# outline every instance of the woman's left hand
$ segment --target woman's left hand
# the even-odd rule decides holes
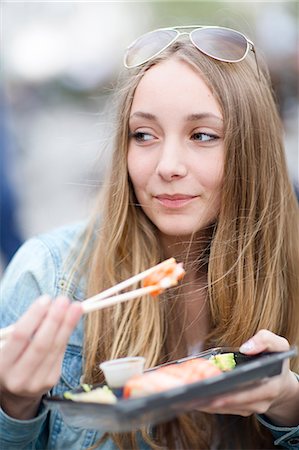
[[[226,414],[234,414],[244,416],[249,416],[255,413],[261,414],[265,414],[274,424],[284,426],[297,426],[299,422],[299,384],[297,379],[293,373],[289,370],[289,361],[285,361],[283,365],[283,369],[280,375],[268,379],[257,386],[236,393],[226,394],[211,401],[207,406],[198,409],[209,413]],[[264,351],[276,352],[287,351],[290,347],[287,340],[267,330],[261,330],[239,348],[241,352],[248,355],[254,355]]]

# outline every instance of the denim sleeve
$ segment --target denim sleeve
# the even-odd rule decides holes
[[[16,321],[40,295],[47,294],[54,297],[56,295],[55,288],[57,284],[57,265],[50,249],[40,239],[34,238],[27,241],[18,251],[7,268],[3,276],[0,287],[1,301],[1,327],[4,327]]]
[[[43,449],[47,448],[48,435],[46,431],[47,423],[47,410],[45,409],[41,410],[39,414],[34,419],[28,420],[18,420],[10,417],[0,408],[0,427],[1,431],[0,436],[0,449],[18,450],[23,449],[21,450]]]
[[[1,283],[1,327],[5,327],[14,322],[25,312],[33,301],[39,296],[43,294],[55,295],[56,265],[50,250],[38,239],[31,239],[24,244],[17,253],[6,270]],[[47,413],[43,408],[35,419],[22,421],[11,418],[2,410],[0,412],[0,449],[31,449],[46,448],[41,442],[47,438],[45,429],[47,425],[46,417]]]
[[[271,423],[268,418],[264,415],[257,415],[257,419],[259,420],[261,424],[268,428],[271,432],[275,440],[274,445],[280,446],[287,449],[292,450],[299,450],[299,425],[294,427],[287,427],[277,426]],[[299,375],[295,374],[295,375],[299,383]]]
[[[273,425],[264,415],[260,415],[256,418],[266,427],[270,430],[275,440],[274,445],[280,446],[287,449],[292,450],[299,450],[299,425],[294,427],[281,427]]]

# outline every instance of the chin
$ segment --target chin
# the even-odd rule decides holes
[[[180,237],[189,238],[200,232],[209,228],[215,223],[215,218],[210,218],[210,220],[201,221],[200,226],[198,222],[194,223],[183,223],[183,219],[177,218],[174,220],[165,222],[157,221],[154,223],[160,232],[166,236],[176,237]]]
[[[167,236],[176,237],[189,237],[198,231],[199,231],[197,228],[193,227],[187,227],[179,226],[179,224],[174,225],[170,226],[162,226],[158,224],[156,224],[157,227],[161,233]]]

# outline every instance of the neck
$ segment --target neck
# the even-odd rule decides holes
[[[179,312],[178,317],[180,317],[179,324],[183,331],[185,343],[187,347],[188,354],[199,352],[206,339],[209,332],[209,306],[207,288],[207,282],[206,275],[196,273],[196,271],[188,271],[188,268],[180,287],[180,301],[178,306]]]
[[[178,307],[180,311],[178,327],[183,327],[185,341],[188,348],[188,352],[199,351],[200,347],[205,341],[209,331],[209,307],[207,295],[207,279],[209,247],[212,237],[214,227],[210,227],[209,229],[190,237],[183,237],[160,235],[160,242],[165,258],[175,257],[178,262],[183,262],[186,274],[179,288],[181,302]]]
[[[209,246],[211,241],[214,227],[210,227],[191,236],[171,236],[160,233],[160,236],[159,236],[164,259],[174,257],[179,262],[183,262],[186,272],[192,276],[194,282],[197,278],[201,278],[207,274]]]

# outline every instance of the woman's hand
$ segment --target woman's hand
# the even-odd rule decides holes
[[[65,297],[59,297],[53,301],[47,296],[41,296],[15,324],[14,330],[5,343],[1,351],[0,383],[1,391],[1,405],[7,414],[18,419],[29,419],[35,416],[39,406],[42,395],[56,384],[60,376],[63,357],[70,335],[77,324],[82,314],[82,308],[79,302],[72,303]]]
[[[297,426],[299,422],[299,383],[295,376],[289,369],[289,362],[285,361],[283,365],[283,369],[281,374],[265,381],[255,387],[232,394],[226,394],[214,400],[206,407],[200,409],[210,413],[229,414],[234,414],[244,416],[248,416],[254,413],[265,414],[274,424],[284,426]],[[240,347],[241,352],[248,355],[254,355],[264,351],[279,352],[289,350],[289,344],[287,340],[267,330],[261,330],[254,336]]]

